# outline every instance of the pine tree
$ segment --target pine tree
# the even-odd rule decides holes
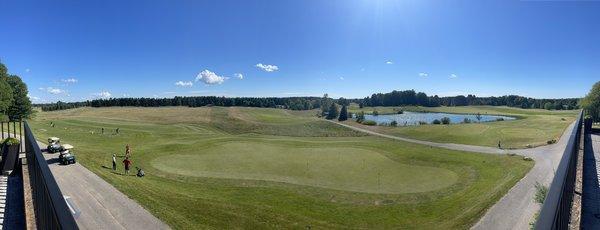
[[[338,117],[338,113],[339,113],[337,106],[335,103],[332,103],[329,108],[328,113],[326,117],[326,119],[334,119]]]
[[[340,113],[338,120],[340,121],[344,121],[348,119],[347,105],[343,105],[341,110]]]

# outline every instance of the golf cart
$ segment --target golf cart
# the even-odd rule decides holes
[[[53,153],[60,152],[62,148],[60,144],[60,139],[57,137],[51,137],[49,138],[48,139],[48,143],[47,150],[49,153]]]
[[[71,151],[69,150],[73,149],[73,146],[69,144],[64,144],[62,147],[62,149],[59,156],[59,162],[64,165],[67,165],[76,163],[76,161],[75,157]]]

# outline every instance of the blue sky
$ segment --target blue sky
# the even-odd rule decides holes
[[[539,98],[582,97],[600,77],[600,2],[570,1],[433,1],[351,0],[329,1],[315,0],[277,1],[48,1],[0,0],[0,29],[0,58],[13,74],[20,75],[28,85],[33,102],[72,101],[103,97],[170,97],[178,95],[259,96],[319,96],[328,92],[332,97],[363,98],[375,92],[410,89],[438,95],[474,94],[484,96],[515,94]]]

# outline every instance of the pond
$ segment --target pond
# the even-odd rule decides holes
[[[365,114],[365,120],[371,120],[375,121],[379,125],[385,125],[389,124],[393,121],[397,122],[399,126],[413,125],[417,125],[421,122],[425,122],[430,125],[435,119],[440,120],[444,117],[449,117],[451,123],[463,123],[466,117],[473,123],[482,122],[489,122],[503,120],[515,120],[516,118],[512,117],[496,115],[489,115],[481,114],[478,120],[476,114],[460,114],[438,113],[414,112],[405,112],[401,114],[397,114],[371,115]],[[353,117],[357,117],[354,114]]]

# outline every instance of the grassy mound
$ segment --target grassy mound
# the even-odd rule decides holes
[[[158,169],[171,173],[190,176],[235,179],[262,180],[320,187],[355,192],[396,194],[405,193],[425,192],[448,187],[457,181],[457,175],[450,170],[438,168],[403,164],[392,160],[372,150],[344,147],[307,147],[288,145],[276,145],[261,143],[260,142],[227,142],[204,150],[199,154],[179,154],[160,157],[152,161],[152,165]]]

